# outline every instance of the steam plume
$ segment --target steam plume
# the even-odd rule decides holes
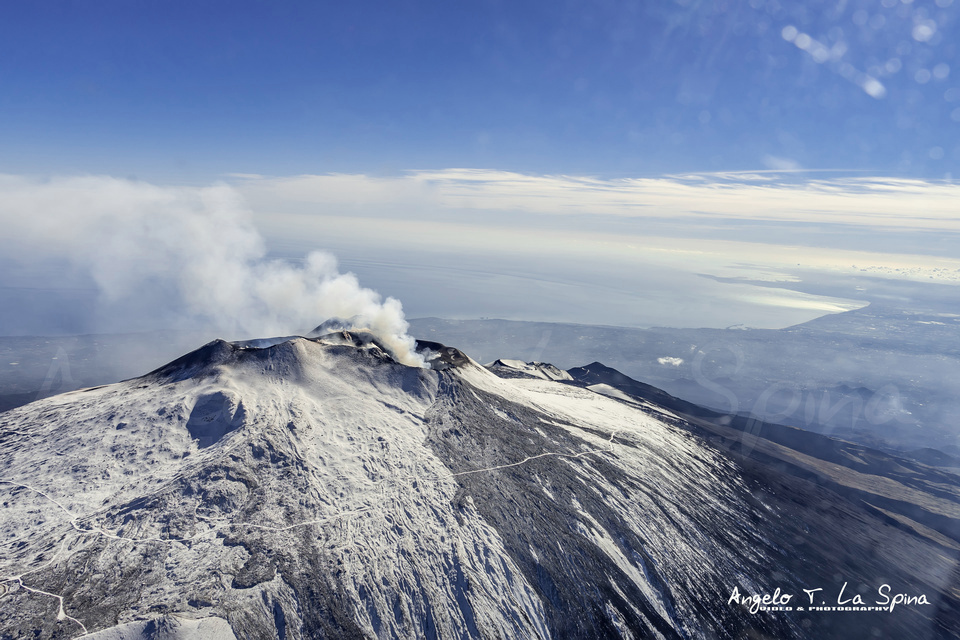
[[[424,361],[415,352],[400,302],[361,286],[353,273],[340,274],[335,257],[321,251],[309,253],[302,265],[267,259],[265,245],[239,195],[225,184],[202,188],[166,187],[107,177],[71,177],[43,181],[15,176],[0,176],[0,222],[5,230],[0,245],[2,254],[37,271],[50,264],[66,264],[78,280],[96,286],[100,318],[111,318],[110,330],[137,330],[139,321],[161,318],[168,327],[215,330],[232,336],[253,337],[302,334],[329,317],[351,318],[372,330],[400,362],[421,367]]]

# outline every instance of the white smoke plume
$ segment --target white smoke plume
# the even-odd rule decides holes
[[[226,184],[200,188],[162,186],[108,177],[69,177],[46,180],[0,175],[0,257],[4,263],[40,273],[49,265],[65,265],[75,280],[96,286],[100,318],[121,316],[130,327],[109,323],[111,330],[137,331],[137,322],[161,318],[170,328],[215,330],[233,337],[261,337],[303,334],[330,317],[350,318],[370,329],[401,363],[423,367],[423,359],[415,352],[400,301],[361,287],[355,275],[339,273],[334,256],[318,251],[309,254],[302,265],[267,258],[265,244],[240,196]]]

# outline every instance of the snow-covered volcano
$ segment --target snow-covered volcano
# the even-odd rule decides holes
[[[89,638],[390,638],[799,637],[846,626],[843,620],[751,611],[728,601],[734,588],[745,595],[794,590],[841,571],[849,581],[898,580],[902,589],[926,589],[932,602],[950,579],[950,569],[915,570],[950,558],[952,540],[934,541],[884,519],[830,490],[731,455],[672,410],[595,381],[582,384],[553,367],[501,361],[486,369],[451,347],[421,342],[435,365],[429,369],[399,365],[371,336],[342,332],[321,337],[229,343],[217,340],[141,378],[49,398],[0,415],[0,637]],[[881,623],[929,637],[951,613],[939,600],[925,609],[904,607]],[[854,520],[842,545],[835,530],[844,519]]]

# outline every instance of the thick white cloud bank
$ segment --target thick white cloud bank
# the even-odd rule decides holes
[[[950,183],[861,178],[798,180],[785,172],[620,180],[452,169],[384,177],[340,174],[286,177],[230,176],[227,183],[206,187],[161,186],[109,177],[65,177],[44,180],[0,175],[0,334],[122,332],[164,328],[210,331],[222,337],[241,338],[303,333],[330,316],[352,318],[378,332],[397,354],[409,354],[412,345],[400,303],[361,286],[356,276],[340,273],[332,251],[371,287],[403,299],[407,313],[457,318],[481,317],[636,326],[780,328],[867,305],[854,286],[801,287],[801,283],[868,277],[950,285],[960,283],[960,217],[956,209],[960,186]]]
[[[402,362],[421,366],[422,360],[414,351],[400,302],[361,286],[354,274],[338,272],[336,259],[328,253],[313,250],[300,265],[266,258],[266,244],[236,190],[224,184],[202,188],[165,187],[107,177],[76,177],[42,180],[0,175],[0,223],[4,230],[0,253],[7,268],[40,274],[40,286],[53,286],[43,271],[69,274],[71,281],[96,288],[99,324],[92,329],[133,331],[145,327],[155,328],[158,317],[169,328],[213,331],[235,338],[303,334],[326,319],[340,316],[372,330]]]
[[[533,175],[494,170],[448,169],[435,171],[412,171],[397,177],[381,177],[358,174],[303,175],[290,177],[236,176],[243,192],[258,202],[315,203],[358,211],[391,208],[422,212],[424,207],[446,210],[518,211],[548,215],[606,215],[627,218],[670,218],[690,220],[738,220],[838,224],[871,227],[960,231],[960,217],[956,204],[960,194],[960,183],[875,177],[811,178],[816,172],[770,171],[611,179],[562,175]]]
[[[960,183],[869,177],[813,178],[780,171],[622,179],[526,174],[487,170],[449,169],[385,177],[337,174],[282,177],[242,176],[233,182],[255,211],[271,213],[271,236],[295,240],[288,230],[321,225],[332,235],[364,224],[370,242],[382,236],[407,245],[474,247],[510,246],[519,252],[543,249],[580,251],[590,246],[594,257],[642,253],[645,262],[719,276],[746,276],[752,279],[791,279],[786,270],[796,268],[929,282],[960,283]]]
[[[376,286],[400,296],[411,314],[461,318],[481,317],[634,326],[781,328],[867,305],[860,284],[872,290],[871,281],[960,285],[960,185],[951,182],[777,171],[619,179],[558,175],[533,175],[491,170],[447,169],[386,176],[347,174],[284,176],[233,176],[231,181],[246,198],[274,249],[294,255],[303,250],[303,239],[322,237],[344,262]]]

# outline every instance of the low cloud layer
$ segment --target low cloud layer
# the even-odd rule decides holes
[[[800,179],[782,171],[619,180],[450,169],[383,177],[357,174],[283,177],[229,176],[229,183],[203,188],[168,187],[104,177],[75,177],[45,180],[0,175],[0,333],[33,334],[134,331],[163,328],[198,329],[234,339],[303,333],[330,316],[355,317],[384,336],[399,355],[412,348],[400,303],[360,286],[355,276],[340,273],[330,250],[369,286],[404,299],[407,313],[462,318],[488,317],[628,326],[722,327],[734,325],[780,328],[867,305],[856,279],[954,285],[960,282],[960,235],[955,207],[960,187],[951,183],[858,178]]]
[[[842,225],[875,228],[960,231],[956,203],[960,196],[960,183],[875,177],[817,178],[818,172],[771,171],[681,175],[650,178],[606,179],[583,176],[522,174],[495,170],[448,169],[435,171],[412,171],[402,176],[380,177],[357,174],[308,175],[273,178],[257,176],[238,176],[240,190],[254,202],[292,207],[321,202],[329,207],[356,212],[399,210],[423,213],[424,208],[451,211],[471,210],[521,212],[548,215],[593,215],[648,219],[666,217],[691,221],[741,220]]]
[[[648,263],[716,276],[789,281],[795,269],[930,282],[960,283],[960,218],[957,214],[960,183],[870,177],[816,178],[817,172],[764,171],[748,173],[703,174],[636,179],[603,179],[579,176],[532,175],[486,170],[450,169],[384,177],[340,174],[281,177],[237,176],[236,187],[262,218],[261,226],[273,240],[296,244],[298,238],[324,236],[345,246],[360,227],[366,244],[402,246],[422,251],[455,250],[462,253],[500,249],[514,253],[558,255],[635,265]]]
[[[265,243],[242,199],[232,187],[222,185],[203,188],[164,187],[106,177],[76,177],[46,180],[0,175],[0,223],[4,230],[0,253],[7,268],[5,287],[24,286],[14,278],[39,279],[41,286],[51,287],[54,276],[97,292],[93,323],[84,325],[87,331],[135,331],[147,328],[174,328],[209,331],[237,338],[303,334],[330,317],[350,318],[375,332],[402,362],[415,365],[423,364],[413,348],[400,302],[360,286],[355,275],[339,273],[334,256],[315,250],[299,264],[267,259]],[[79,309],[65,306],[55,312],[71,314]]]

